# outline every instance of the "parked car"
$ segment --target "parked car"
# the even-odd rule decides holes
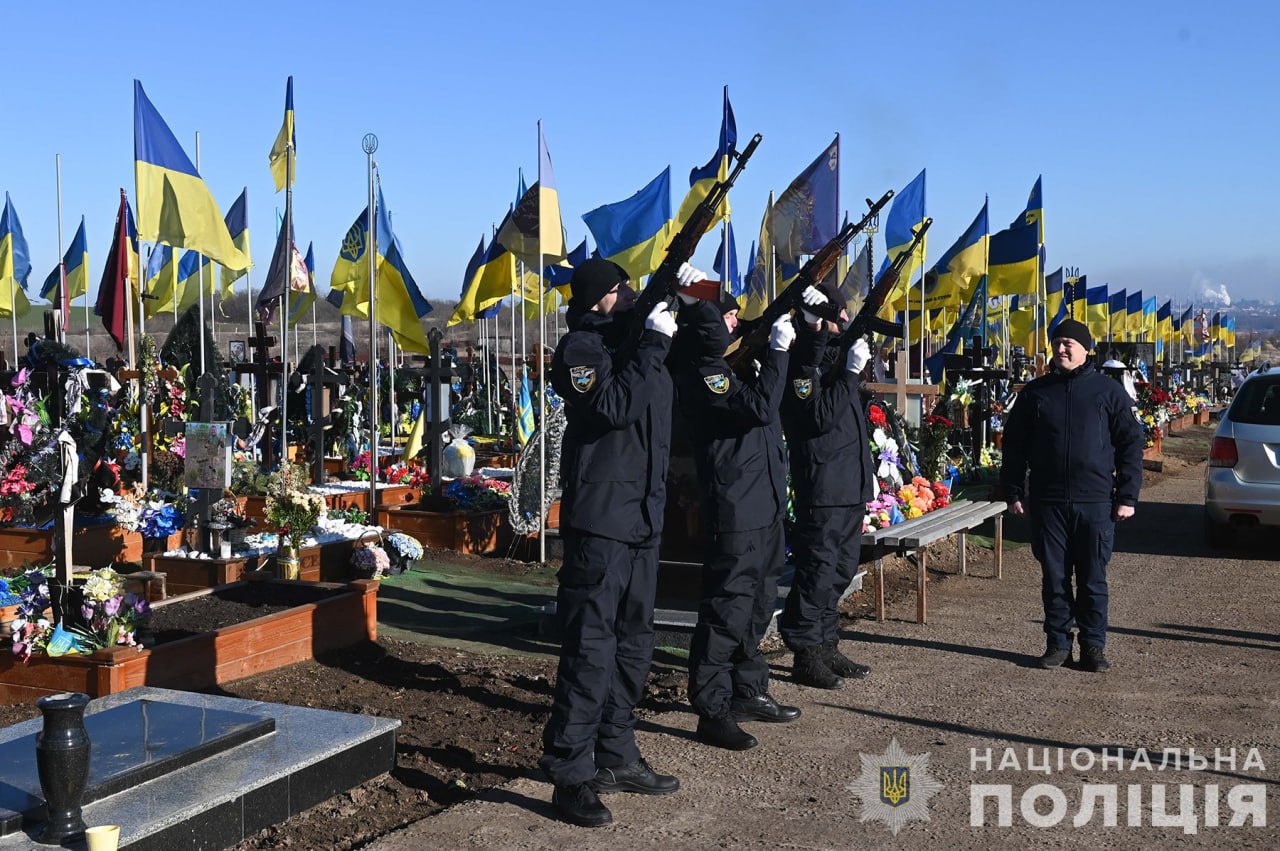
[[[1205,505],[1205,533],[1209,545],[1218,548],[1232,545],[1239,527],[1280,527],[1280,367],[1264,365],[1244,378],[1215,431],[1206,472]]]

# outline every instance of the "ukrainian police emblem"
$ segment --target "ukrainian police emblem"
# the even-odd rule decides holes
[[[725,394],[729,388],[730,384],[729,378],[724,374],[716,374],[714,375],[704,376],[704,381],[712,392],[718,394]]]
[[[808,399],[812,393],[813,385],[813,379],[809,378],[805,379],[793,379],[793,388],[796,395],[799,399],[804,400]]]
[[[909,756],[893,738],[886,753],[878,755],[860,754],[862,772],[857,781],[846,787],[862,801],[861,823],[873,820],[883,821],[895,836],[910,821],[929,821],[928,800],[941,790],[943,784],[931,776],[928,771],[929,755]]]
[[[572,384],[575,390],[581,393],[586,393],[593,387],[596,379],[596,372],[594,367],[588,366],[577,366],[570,368],[570,373]]]

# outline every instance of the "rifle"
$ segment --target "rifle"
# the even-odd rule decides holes
[[[750,321],[750,327],[742,334],[738,347],[726,358],[731,367],[740,374],[768,343],[773,323],[784,314],[801,306],[801,294],[810,286],[823,281],[835,266],[839,258],[853,239],[874,221],[882,209],[894,196],[893,190],[888,190],[876,203],[867,198],[869,210],[859,222],[846,224],[837,235],[807,261],[793,280],[764,310],[760,316]]]
[[[642,330],[644,319],[660,301],[673,301],[677,288],[677,273],[681,265],[688,262],[695,252],[699,241],[711,226],[724,199],[762,139],[761,134],[757,133],[752,138],[744,150],[735,153],[736,163],[733,169],[724,180],[718,181],[695,209],[679,232],[673,237],[667,248],[666,255],[659,267],[651,276],[632,309],[637,321],[637,327]]]
[[[903,268],[923,240],[932,222],[932,218],[925,218],[914,234],[913,240],[906,249],[899,254],[870,289],[858,313],[836,340],[837,353],[833,363],[835,368],[843,369],[845,358],[855,342],[869,332],[893,336],[902,336],[901,325],[876,317],[878,313],[898,282]]]

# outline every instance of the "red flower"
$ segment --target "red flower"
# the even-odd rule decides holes
[[[925,420],[925,426],[939,426],[943,428],[949,428],[953,427],[952,421],[945,417],[936,414],[934,415],[929,415]]]
[[[878,405],[872,404],[869,408],[869,416],[870,420],[874,425],[882,428],[887,425],[887,419],[885,413]]]

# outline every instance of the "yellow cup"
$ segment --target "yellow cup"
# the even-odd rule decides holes
[[[120,827],[115,825],[88,827],[85,832],[87,843],[88,851],[117,851],[119,844],[119,837]]]

